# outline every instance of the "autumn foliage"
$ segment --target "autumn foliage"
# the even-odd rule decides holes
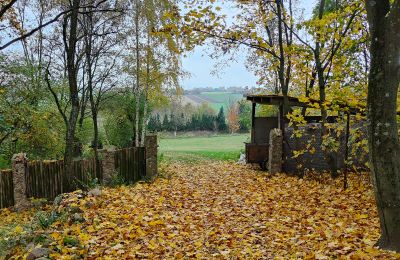
[[[227,118],[228,126],[231,133],[236,133],[239,129],[240,128],[239,117],[238,105],[235,103],[236,104],[232,104],[229,108]]]
[[[343,191],[340,180],[331,180],[318,175],[309,175],[302,179],[281,174],[273,176],[248,167],[224,162],[216,162],[204,164],[191,165],[173,164],[162,168],[162,173],[165,178],[159,178],[153,183],[140,183],[135,186],[125,186],[117,188],[103,188],[102,196],[94,197],[80,191],[67,195],[55,210],[77,211],[82,212],[83,221],[70,222],[70,217],[60,218],[47,229],[38,229],[33,236],[45,238],[38,243],[51,249],[51,255],[54,259],[84,257],[91,259],[101,257],[118,259],[129,258],[182,258],[191,257],[204,259],[215,258],[272,258],[276,257],[312,259],[328,259],[343,256],[357,259],[398,258],[400,255],[377,249],[373,246],[379,235],[379,223],[371,186],[365,176],[357,175],[350,176],[350,189]],[[26,223],[36,221],[33,212],[18,214],[5,210],[0,213],[0,231],[14,223],[9,236],[22,236],[29,233]],[[26,256],[25,246],[21,243],[11,250],[9,256]],[[0,244],[11,237],[3,236]]]

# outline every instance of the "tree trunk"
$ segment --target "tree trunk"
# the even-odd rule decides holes
[[[283,111],[285,117],[288,112],[289,112],[288,91],[288,85],[286,80],[285,82],[285,53],[284,49],[283,30],[283,23],[282,4],[281,0],[276,0],[277,11],[278,23],[278,32],[279,54],[279,68],[278,72],[279,80],[282,90],[283,98],[284,96],[283,103]]]
[[[135,147],[139,147],[140,143],[139,142],[140,128],[139,130],[140,112],[140,74],[140,60],[139,39],[139,30],[140,30],[139,26],[140,4],[140,0],[136,0],[135,26],[136,32],[135,31],[136,49],[136,89],[134,95],[135,93],[135,130],[134,134],[135,138]]]
[[[316,45],[314,53],[316,68],[317,75],[318,77],[319,95],[320,100],[321,120],[321,125],[322,135],[326,134],[325,127],[325,125],[327,117],[327,112],[325,108],[324,104],[326,100],[325,87],[325,81],[324,70],[323,65],[321,59],[321,44],[320,37],[321,37],[319,32],[317,32],[316,43]],[[325,6],[325,0],[320,0],[319,4],[318,15],[318,20],[322,20],[324,12]]]
[[[147,38],[147,46],[146,65],[146,83],[144,91],[144,105],[143,118],[141,134],[141,146],[145,146],[145,139],[147,127],[147,121],[148,99],[148,95],[150,80],[150,47],[151,49],[150,42],[150,33],[148,33]]]
[[[92,116],[94,131],[94,137],[93,146],[94,156],[96,164],[96,176],[99,176],[101,166],[98,152],[99,140],[98,120],[97,110],[96,108],[92,108]],[[95,106],[94,98],[91,97],[91,106]]]
[[[99,177],[101,164],[100,163],[98,152],[99,141],[98,118],[98,107],[96,103],[94,95],[93,72],[92,58],[93,56],[92,46],[93,36],[92,38],[93,32],[93,14],[90,8],[87,17],[87,21],[85,35],[86,33],[85,40],[85,50],[86,64],[87,84],[89,96],[93,126],[94,135],[93,138],[93,148],[95,161],[96,165],[95,169],[97,178]]]
[[[74,0],[72,3],[71,11],[70,15],[65,17],[64,24],[63,36],[65,49],[67,58],[67,68],[69,88],[71,104],[71,109],[67,125],[66,134],[66,143],[64,161],[67,173],[72,174],[72,162],[74,155],[74,149],[75,133],[77,120],[79,113],[79,97],[78,93],[77,72],[77,67],[75,62],[76,48],[77,42],[78,16],[79,12],[80,0]],[[69,26],[69,32],[66,31],[68,24]],[[72,180],[74,176],[73,177],[68,179]],[[67,21],[68,17],[70,21]]]
[[[383,248],[400,251],[400,149],[396,117],[397,103],[397,97],[400,80],[400,0],[395,0],[391,7],[390,0],[382,0],[378,1],[366,0],[367,10],[371,33],[371,62],[368,89],[369,147],[369,153],[376,200],[381,226],[381,237],[378,244]]]

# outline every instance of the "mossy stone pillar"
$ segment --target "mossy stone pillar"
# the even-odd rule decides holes
[[[28,160],[25,153],[20,153],[13,155],[12,160],[13,181],[14,191],[14,209],[17,211],[21,211],[26,209],[30,207],[30,202],[26,195],[26,184],[25,177],[27,164]]]
[[[99,151],[99,153],[101,157],[102,177],[102,183],[105,184],[110,184],[110,183],[116,174],[117,176],[117,170],[115,167],[115,151],[113,150],[101,150],[103,151]]]
[[[155,178],[158,174],[158,171],[157,166],[158,168],[157,157],[158,149],[157,136],[155,133],[154,135],[150,135],[146,136],[145,140],[146,156],[146,179],[151,179]]]
[[[270,131],[269,144],[269,152],[268,167],[269,173],[273,174],[278,173],[282,171],[282,163],[283,141],[283,135],[281,129],[275,128]]]

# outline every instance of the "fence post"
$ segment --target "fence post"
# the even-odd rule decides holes
[[[269,153],[268,168],[270,174],[278,173],[282,171],[282,163],[283,141],[283,137],[281,129],[275,128],[277,129],[273,129],[270,131],[269,146]]]
[[[157,176],[158,172],[157,165],[157,155],[158,149],[157,136],[155,133],[154,135],[150,135],[146,136],[145,140],[146,158],[146,178],[151,179],[152,179]]]
[[[101,157],[102,157],[101,161],[102,173],[103,177],[102,178],[102,183],[106,184],[110,183],[110,182],[117,173],[115,166],[115,151],[107,150],[102,150],[101,153]]]
[[[26,183],[25,178],[27,163],[28,160],[25,153],[20,153],[13,155],[12,160],[13,181],[14,191],[14,208],[19,211],[26,209],[30,207],[30,202],[26,195]]]

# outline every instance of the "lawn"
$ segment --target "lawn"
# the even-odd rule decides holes
[[[195,161],[207,159],[222,160],[237,160],[244,149],[244,142],[248,141],[249,137],[249,134],[237,134],[233,135],[220,135],[210,136],[188,137],[168,138],[160,140],[160,157],[170,160]]]

